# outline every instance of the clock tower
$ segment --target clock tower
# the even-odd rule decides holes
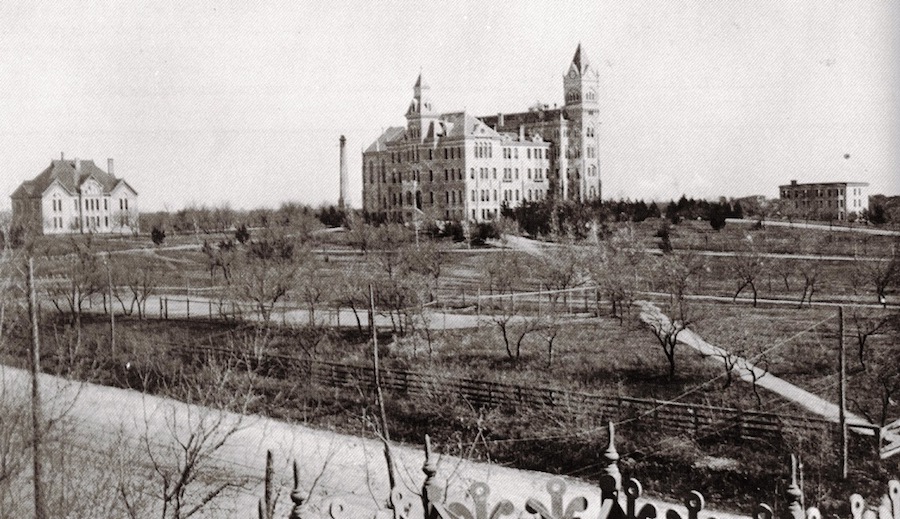
[[[564,110],[568,125],[560,129],[562,141],[566,143],[563,153],[565,171],[560,171],[563,198],[584,201],[599,199],[601,195],[599,149],[599,74],[590,64],[579,43],[563,82],[565,103]]]

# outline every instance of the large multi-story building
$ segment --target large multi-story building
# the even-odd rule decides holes
[[[796,180],[792,180],[790,184],[778,186],[783,209],[794,213],[827,220],[845,220],[852,214],[860,215],[864,211],[868,211],[868,183],[854,182],[809,183],[798,184]]]
[[[113,159],[108,159],[107,171],[103,171],[90,160],[66,160],[62,154],[60,160],[52,160],[50,165],[33,179],[23,182],[12,195],[12,224],[45,234],[82,233],[115,233],[136,232],[138,228],[137,192],[123,179],[114,176]]]
[[[478,117],[462,112],[440,113],[434,109],[429,87],[420,75],[414,86],[414,95],[406,114],[406,127],[390,127],[363,152],[363,207],[366,212],[394,221],[409,220],[420,211],[436,219],[483,221],[497,218],[503,205],[511,207],[552,196],[562,200],[590,201],[601,197],[599,149],[599,76],[579,46],[563,80],[564,104],[559,108],[540,105],[525,112]]]

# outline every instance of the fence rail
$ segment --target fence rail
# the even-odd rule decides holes
[[[548,407],[562,409],[571,409],[618,423],[636,422],[694,436],[721,435],[743,439],[777,442],[783,441],[785,433],[793,429],[821,434],[835,431],[837,425],[828,419],[795,414],[784,414],[643,398],[603,395],[538,386],[527,386],[473,379],[441,376],[416,371],[382,368],[380,376],[383,389],[405,395],[421,397],[455,397],[478,406],[495,407],[524,406],[535,409]],[[180,350],[181,355],[208,357],[228,357],[246,362],[248,356],[253,357],[251,363],[282,378],[288,378],[302,372],[313,383],[333,387],[374,387],[375,379],[371,366],[312,360],[277,354],[251,354],[225,348],[194,346]],[[870,431],[878,439],[878,427],[850,424],[854,429]]]

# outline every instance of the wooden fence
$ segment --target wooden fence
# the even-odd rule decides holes
[[[673,432],[699,437],[722,435],[748,440],[782,442],[786,432],[792,430],[820,434],[836,431],[838,425],[823,418],[789,414],[774,413],[652,399],[603,395],[546,387],[509,384],[476,379],[438,376],[430,373],[387,368],[381,368],[382,389],[401,395],[430,398],[457,398],[476,406],[491,407],[515,407],[568,409],[618,423],[663,427]],[[357,387],[374,388],[375,376],[371,366],[311,360],[285,355],[244,353],[224,348],[194,346],[180,350],[181,355],[208,357],[229,357],[280,378],[290,378],[301,374],[314,383],[329,387]],[[867,425],[852,425],[853,429],[878,438],[878,428]]]

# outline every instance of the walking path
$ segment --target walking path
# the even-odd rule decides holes
[[[768,372],[738,357],[731,356],[736,359],[739,365],[749,367],[742,370],[736,370],[739,377],[746,382],[752,383],[755,375],[757,385],[775,393],[815,414],[838,424],[840,411],[838,405],[823,399]],[[678,335],[679,342],[685,344],[703,354],[724,362],[723,354],[726,350],[705,341],[693,331],[686,329]],[[641,308],[640,317],[645,323],[652,325],[655,323],[667,326],[670,321],[653,303],[646,301],[636,301]],[[853,413],[846,412],[847,424],[854,430],[862,434],[871,435],[876,426],[867,420]],[[509,242],[518,249],[539,256],[544,253],[534,240],[519,238]],[[852,428],[852,425],[859,425],[864,427]]]
[[[255,518],[256,500],[263,495],[262,484],[266,450],[273,450],[277,483],[290,477],[289,460],[299,460],[301,488],[305,493],[320,473],[314,495],[318,497],[354,493],[347,503],[384,503],[388,487],[382,444],[375,440],[315,429],[262,417],[225,413],[225,424],[241,422],[241,428],[214,457],[210,470],[222,469],[237,477],[246,477],[252,482],[246,490],[232,497],[235,507],[231,514],[216,517]],[[196,423],[199,417],[219,412],[137,392],[85,383],[76,383],[48,375],[40,375],[44,401],[72,403],[67,414],[70,428],[64,441],[83,446],[92,453],[112,449],[123,441],[139,450],[146,435],[163,451],[186,433],[185,424]],[[544,486],[552,475],[462,460],[452,456],[438,455],[438,481],[447,484],[449,501],[457,500],[472,506],[465,493],[472,481],[484,481],[492,487],[489,505],[505,497],[523,514],[525,500],[533,496],[544,502],[550,502]],[[424,454],[421,448],[394,444],[392,449],[397,465],[398,484],[418,493],[422,486]],[[6,397],[17,393],[25,402],[30,389],[29,375],[25,371],[0,365],[0,379],[7,390]],[[577,495],[587,496],[589,505],[582,517],[597,517],[599,513],[599,488],[568,477],[566,501]],[[286,482],[276,489],[281,497],[276,516],[287,517],[289,488]],[[661,509],[673,508],[686,518],[684,507],[652,499],[645,500]],[[729,519],[745,516],[706,511],[700,515]],[[108,458],[98,455],[98,463]]]
[[[736,360],[736,364],[746,368],[734,371],[742,380],[752,383],[755,375],[757,385],[801,406],[810,412],[838,424],[840,410],[838,405],[821,398],[770,373],[750,363],[745,359],[739,357],[731,356]],[[690,329],[686,329],[678,335],[679,342],[723,363],[726,350],[705,341]],[[641,309],[640,316],[643,321],[652,326],[656,325],[669,326],[670,321],[668,317],[662,313],[658,307],[648,301],[637,301]],[[854,428],[859,433],[872,435],[875,425],[854,413],[846,412],[847,425],[860,425],[866,427]]]
[[[853,232],[872,235],[893,236],[900,236],[900,231],[895,231],[868,227],[861,225],[855,227],[851,227],[839,225],[817,224],[804,223],[800,222],[792,222],[765,220],[762,223],[763,226],[780,227],[790,227],[794,228],[846,232]],[[726,222],[730,223],[753,224],[757,224],[757,220],[747,219],[727,218]]]

